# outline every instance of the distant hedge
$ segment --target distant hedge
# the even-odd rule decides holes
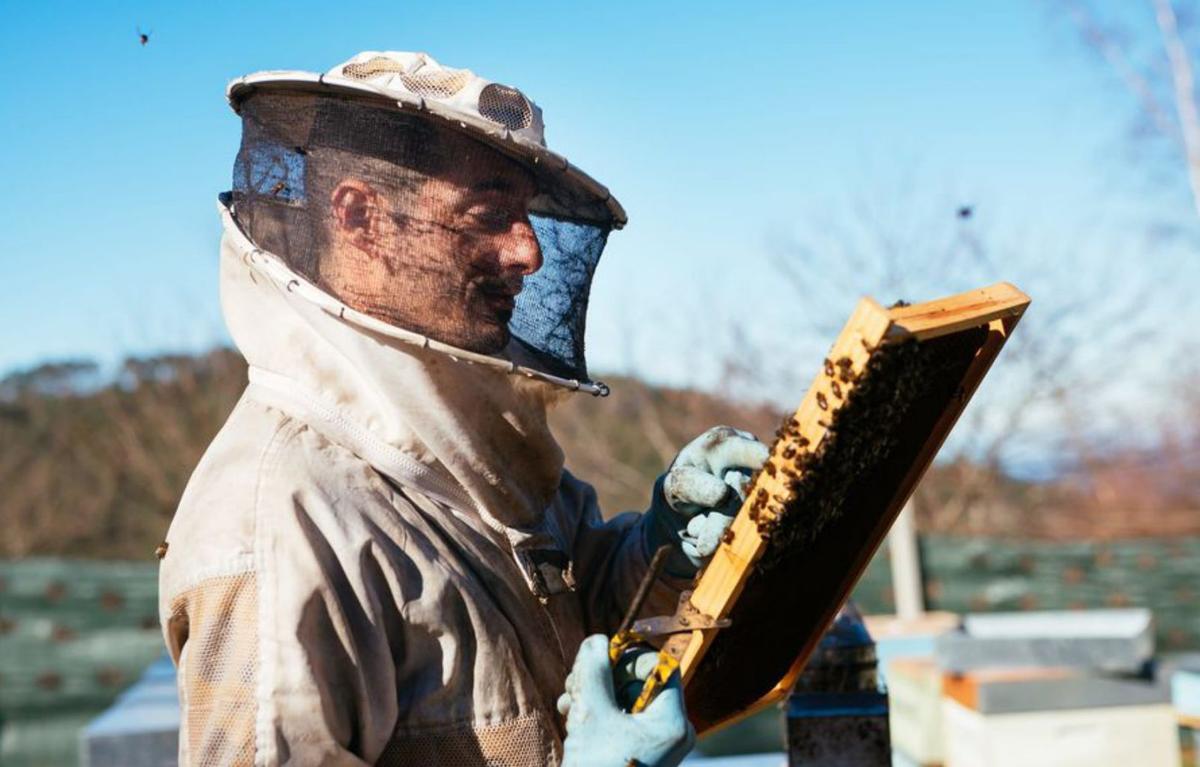
[[[1153,609],[1159,651],[1200,650],[1200,537],[1152,538],[1096,542],[1051,542],[922,535],[920,545],[927,608],[957,612],[1007,611],[1142,606]],[[893,607],[889,564],[885,547],[870,565],[854,594],[863,612],[892,612]]]
[[[10,767],[78,764],[77,745],[80,728],[112,702],[118,693],[134,681],[145,666],[164,651],[157,613],[157,565],[152,563],[106,563],[43,559],[0,561],[0,764]]]

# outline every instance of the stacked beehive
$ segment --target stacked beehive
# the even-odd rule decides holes
[[[1175,714],[1165,687],[1152,682],[1153,622],[1147,610],[1111,610],[1087,612],[1047,612],[967,616],[960,627],[929,640],[930,656],[894,659],[887,664],[887,678],[892,704],[892,737],[895,748],[917,764],[944,764],[948,767],[1106,766],[1176,767],[1181,764]],[[885,634],[878,643],[886,656],[889,642]]]

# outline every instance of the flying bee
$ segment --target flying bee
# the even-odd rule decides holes
[[[150,36],[153,32],[144,32],[137,26],[137,33],[139,41],[141,46],[146,46],[150,40]]]
[[[277,196],[281,193],[287,189],[286,183],[282,181],[278,181],[272,188],[270,192],[272,196]]]

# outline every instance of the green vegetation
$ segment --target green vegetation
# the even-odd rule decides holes
[[[113,701],[116,695],[135,680],[147,664],[164,651],[157,613],[157,566],[151,563],[109,563],[40,559],[0,562],[0,764],[10,767],[78,764],[76,751],[80,729]]]

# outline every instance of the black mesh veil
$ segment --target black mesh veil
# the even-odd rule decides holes
[[[272,89],[253,92],[236,105],[243,121],[242,141],[233,172],[233,216],[254,245],[281,258],[296,273],[352,308],[393,325],[468,351],[510,359],[561,378],[588,381],[583,342],[590,283],[613,223],[605,215],[564,217],[560,211],[588,211],[592,201],[579,199],[580,191],[554,182],[546,170],[425,115],[396,108],[396,103],[299,90]]]

